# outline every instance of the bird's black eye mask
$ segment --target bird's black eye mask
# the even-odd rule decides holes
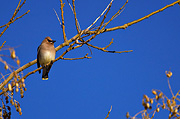
[[[47,38],[48,42],[52,42],[52,41],[48,39]]]
[[[47,39],[48,41],[48,42],[52,43],[57,42],[55,40],[51,40]]]

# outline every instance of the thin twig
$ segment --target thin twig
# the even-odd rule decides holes
[[[116,16],[120,14],[122,9],[125,7],[128,2],[128,0],[124,3],[124,4],[118,11],[115,15],[113,15],[109,21],[105,23],[105,24],[102,29],[106,29],[105,28]]]
[[[87,53],[84,57],[76,58],[61,58],[64,60],[76,60],[88,58],[87,59],[93,58],[91,57],[86,56],[89,54]]]
[[[64,4],[62,0],[60,0],[61,5],[60,9],[61,7],[61,16],[62,22],[63,34],[64,42],[68,41],[67,40],[66,34],[65,31],[64,16],[64,11],[63,10]]]
[[[0,47],[0,51],[6,42],[5,40]]]
[[[109,7],[111,3],[112,5],[112,2],[115,0],[111,0],[111,1],[105,9],[98,18],[94,19],[96,20],[85,30],[89,30],[100,18],[105,12]]]
[[[15,20],[14,19],[21,8],[22,8],[22,6],[25,4],[26,0],[23,1],[23,3],[20,6],[21,0],[19,0],[19,2],[18,5],[15,10],[13,15],[10,20],[7,24],[0,26],[0,28],[2,28],[5,27],[4,30],[1,32],[0,37],[2,36],[6,30],[8,29],[10,24],[12,24],[15,21],[18,20],[19,18],[22,18],[24,15],[28,14],[30,12],[30,10],[27,11],[27,12],[20,16],[20,17],[17,17]],[[5,26],[6,26],[6,27]]]
[[[79,23],[77,19],[75,7],[75,2],[74,4],[75,0],[72,0],[73,6],[73,13],[74,15],[76,28],[78,33],[80,33],[80,29],[81,31]],[[72,7],[71,6],[71,8],[72,8]]]
[[[113,31],[120,29],[126,29],[127,27],[142,21],[162,11],[163,11],[168,8],[172,6],[174,6],[174,5],[179,3],[179,1],[178,0],[174,2],[168,5],[167,5],[164,7],[149,14],[143,17],[133,21],[125,24],[121,26],[114,27],[105,29],[100,31],[101,33]],[[94,34],[98,31],[87,31],[86,33],[90,34]]]
[[[53,9],[54,11],[58,20],[61,27],[62,29],[62,25],[58,15],[54,8]]]
[[[167,78],[169,88],[173,97],[174,97],[174,95],[171,88],[169,80],[169,78]]]
[[[92,38],[90,38],[83,43],[85,44],[89,42],[93,39],[98,35],[100,34],[100,29],[102,26],[104,22],[104,20],[105,20],[107,15],[110,10],[112,3],[112,2],[108,5],[108,9],[105,15],[104,14],[103,20],[102,20],[100,25],[96,31],[98,31],[92,36],[90,37]]]
[[[103,48],[98,47],[90,44],[88,43],[86,43],[87,45],[96,49],[100,50],[104,52],[113,53],[124,53],[133,52],[133,50],[121,51],[110,51],[106,50]]]
[[[110,113],[112,110],[112,104],[111,107],[109,111],[108,112],[107,116],[104,118],[107,119],[108,118]]]

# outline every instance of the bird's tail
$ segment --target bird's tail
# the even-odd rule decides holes
[[[49,72],[47,66],[46,66],[44,67],[43,67],[42,80],[48,80],[48,74]]]
[[[43,67],[42,80],[48,80],[48,74],[52,66],[53,62],[51,60],[51,64],[47,66],[47,65]]]

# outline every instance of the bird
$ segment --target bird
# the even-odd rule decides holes
[[[42,80],[48,80],[48,74],[52,66],[53,62],[54,58],[55,60],[56,51],[54,45],[54,44],[56,41],[51,39],[49,36],[45,38],[40,45],[37,50],[37,67],[39,68],[41,64],[43,71],[42,76]],[[51,62],[51,64],[50,65],[46,65],[49,63]],[[39,75],[41,72],[41,70],[39,70]]]

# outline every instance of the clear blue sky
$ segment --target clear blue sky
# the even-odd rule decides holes
[[[26,84],[27,90],[24,94],[24,98],[20,99],[20,94],[16,94],[15,98],[20,102],[23,114],[21,117],[13,107],[12,112],[12,119],[48,119],[52,118],[57,119],[102,119],[106,117],[111,105],[113,108],[111,113],[109,119],[125,118],[126,112],[130,112],[131,116],[143,109],[142,102],[143,93],[153,98],[151,92],[152,88],[161,90],[170,97],[171,94],[168,88],[165,71],[171,69],[173,75],[170,81],[172,88],[175,94],[179,89],[180,80],[180,46],[180,5],[175,5],[137,24],[131,26],[124,30],[118,30],[100,35],[92,41],[93,45],[104,47],[114,38],[114,43],[110,46],[108,50],[116,50],[120,51],[127,50],[134,50],[130,53],[118,54],[105,53],[92,48],[92,59],[69,61],[60,60],[54,64],[49,74],[49,81],[41,81],[41,74],[37,73],[30,76],[25,80]],[[63,42],[62,31],[59,24],[53,9],[54,8],[60,17],[60,4],[59,0],[27,0],[26,4],[22,8],[18,15],[22,14],[28,10],[31,10],[30,13],[12,24],[0,39],[0,45],[5,39],[8,46],[19,46],[15,51],[21,62],[21,66],[35,59],[37,54],[37,48],[45,37],[48,36],[57,41],[54,46],[57,46]],[[174,1],[170,0],[159,1],[155,0],[130,0],[122,14],[110,23],[108,27],[112,27],[125,24],[144,16]],[[111,0],[76,0],[76,5],[77,15],[81,28],[85,29],[98,17]],[[0,25],[7,23],[11,17],[18,3],[18,0],[8,0],[0,2]],[[67,38],[69,39],[77,33],[74,24],[74,17],[66,1],[64,0],[65,4],[64,10],[65,14],[65,21]],[[65,57],[81,57],[90,52],[88,48],[86,46],[68,53]],[[126,0],[114,0],[110,13],[107,19],[111,17]],[[164,118],[168,117],[168,111],[161,111],[155,117],[155,119]],[[36,64],[24,71],[24,75],[37,68]],[[65,49],[64,48],[57,52],[56,57],[60,56]],[[4,67],[1,63],[0,67]]]

